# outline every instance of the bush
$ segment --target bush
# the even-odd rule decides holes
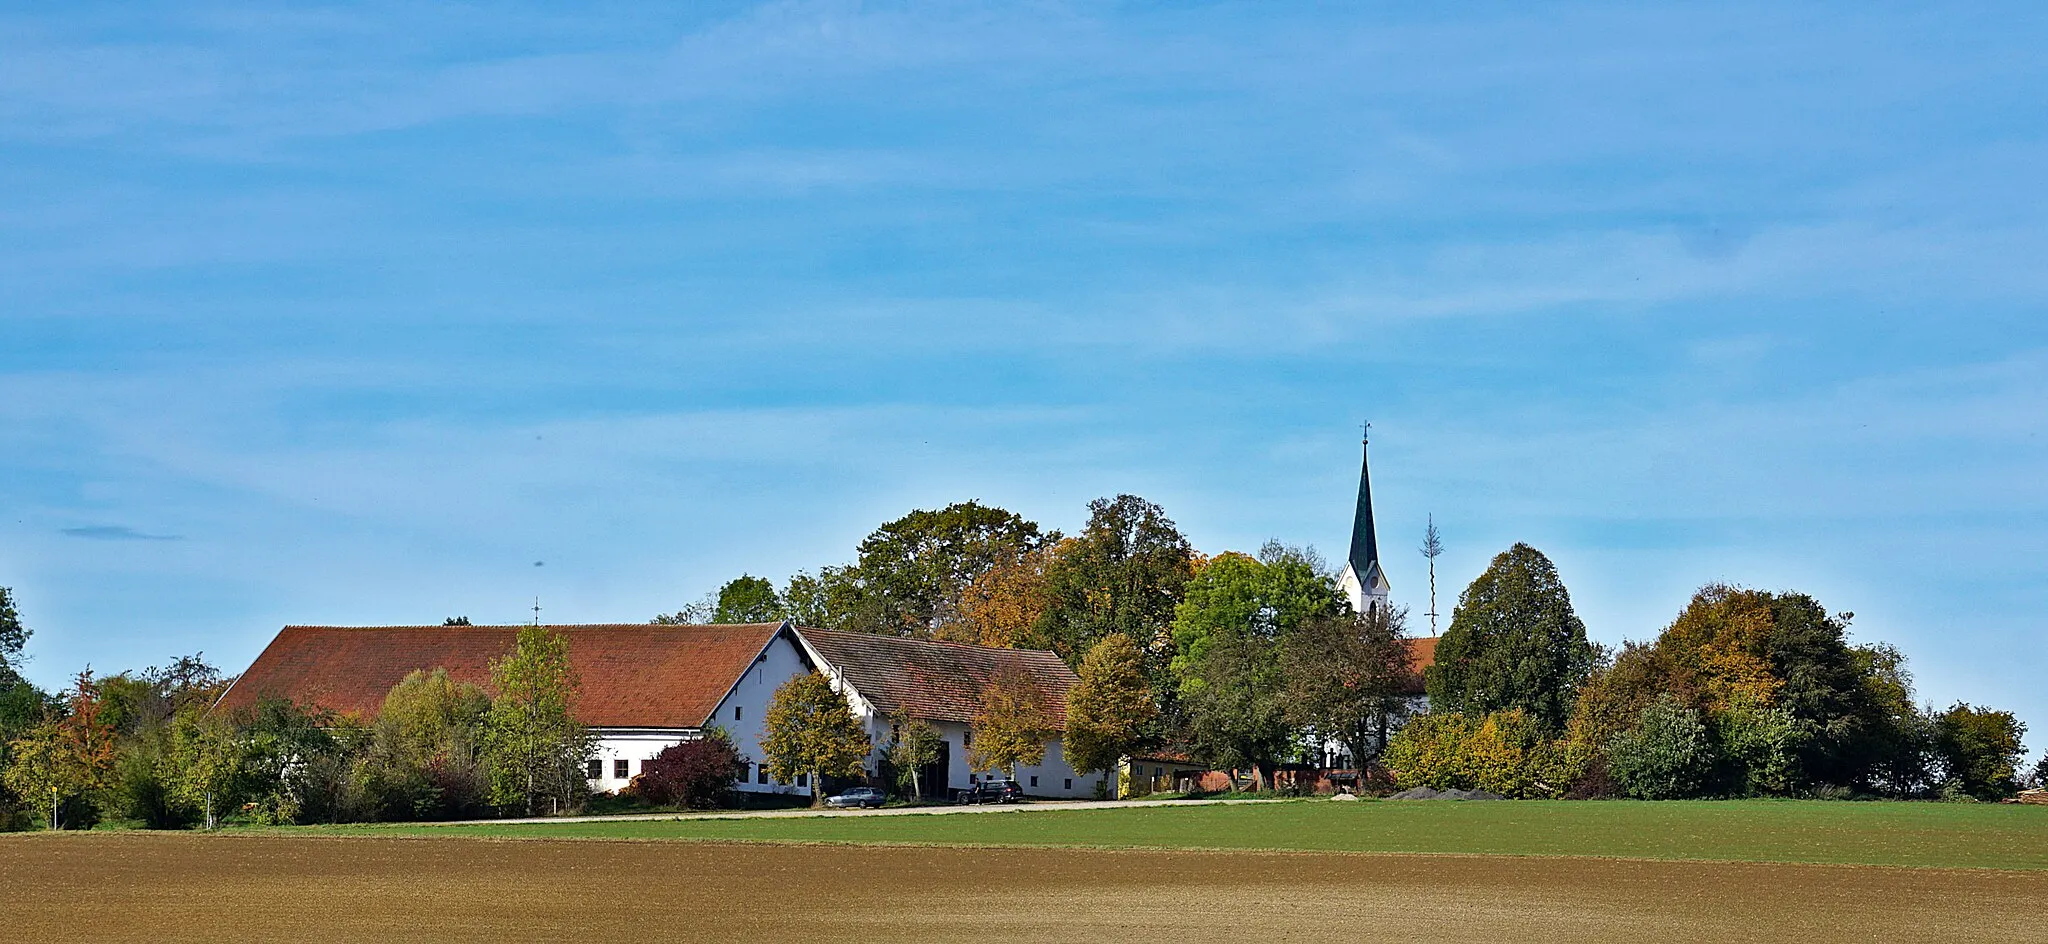
[[[1463,746],[1476,728],[1466,716],[1456,712],[1432,712],[1410,719],[1390,740],[1380,759],[1404,788],[1424,786],[1439,790],[1457,788],[1470,790],[1473,781]]]
[[[1697,711],[1666,696],[1643,708],[1635,727],[1617,736],[1607,747],[1609,774],[1626,795],[1641,799],[1676,799],[1702,795],[1717,761],[1706,727]]]
[[[1795,788],[1799,769],[1799,757],[1807,739],[1805,732],[1789,712],[1742,701],[1713,717],[1715,735],[1726,767],[1723,778],[1732,792],[1747,795],[1787,795]]]
[[[727,735],[715,729],[699,739],[669,746],[643,765],[643,773],[632,782],[628,792],[654,805],[702,809],[726,805],[734,781],[745,773],[748,761],[740,756]]]
[[[1562,796],[1584,768],[1589,753],[1548,737],[1538,723],[1521,709],[1509,709],[1476,720],[1455,712],[1425,714],[1412,720],[1392,739],[1381,760],[1402,787],[1424,786],[1439,789],[1479,789],[1514,798],[1545,798]]]

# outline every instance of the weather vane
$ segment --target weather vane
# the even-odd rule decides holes
[[[1361,436],[1362,442],[1369,442],[1370,421],[1366,421],[1361,424]]]
[[[540,599],[536,597],[532,609],[534,614],[533,625],[538,627],[541,609]]]

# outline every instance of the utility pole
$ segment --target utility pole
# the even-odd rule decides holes
[[[1429,561],[1430,608],[1427,614],[1430,618],[1431,636],[1438,636],[1438,615],[1436,607],[1436,583],[1434,573],[1434,561],[1443,551],[1438,530],[1433,522],[1433,513],[1428,518],[1428,522],[1424,542],[1419,550]]]

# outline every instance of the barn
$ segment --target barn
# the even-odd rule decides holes
[[[947,745],[940,762],[923,773],[928,792],[964,788],[989,772],[972,770],[967,758],[981,691],[999,672],[1020,671],[1033,680],[1056,727],[1063,722],[1067,691],[1077,679],[1054,653],[822,630],[782,623],[708,625],[594,624],[549,627],[563,634],[582,687],[574,712],[596,737],[598,748],[585,773],[593,791],[624,789],[660,749],[722,727],[749,764],[741,791],[808,795],[812,784],[776,782],[762,762],[763,720],[774,691],[791,678],[817,670],[833,681],[876,745],[866,769],[877,774],[899,709],[936,727]],[[270,696],[366,718],[374,717],[389,690],[412,671],[444,668],[456,680],[490,687],[489,663],[511,651],[519,626],[407,626],[353,627],[285,626],[218,702],[221,710],[243,710]],[[1065,764],[1056,733],[1041,764],[1016,771],[1028,794],[1049,797],[1091,796],[1101,775],[1082,777]]]

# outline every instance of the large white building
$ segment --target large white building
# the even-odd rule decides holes
[[[935,726],[947,744],[940,761],[921,774],[928,795],[943,796],[991,773],[971,769],[967,756],[983,690],[999,672],[1020,672],[1034,681],[1054,725],[1063,727],[1067,692],[1077,678],[1055,654],[824,630],[779,623],[690,626],[629,624],[555,626],[569,641],[569,658],[582,683],[575,714],[597,737],[597,751],[586,772],[592,790],[622,790],[661,749],[721,727],[749,764],[738,790],[808,795],[813,784],[778,782],[767,771],[760,740],[772,693],[790,679],[817,670],[842,691],[876,746],[866,766],[870,777],[880,774],[882,753],[893,737],[891,718],[900,710]],[[369,719],[379,710],[389,690],[412,671],[445,668],[455,680],[489,686],[489,662],[509,652],[520,626],[327,627],[287,625],[222,697],[220,707],[236,711],[270,695]],[[1101,774],[1081,776],[1065,763],[1058,734],[1047,742],[1044,761],[1015,771],[1027,794],[1051,797],[1093,796]]]

